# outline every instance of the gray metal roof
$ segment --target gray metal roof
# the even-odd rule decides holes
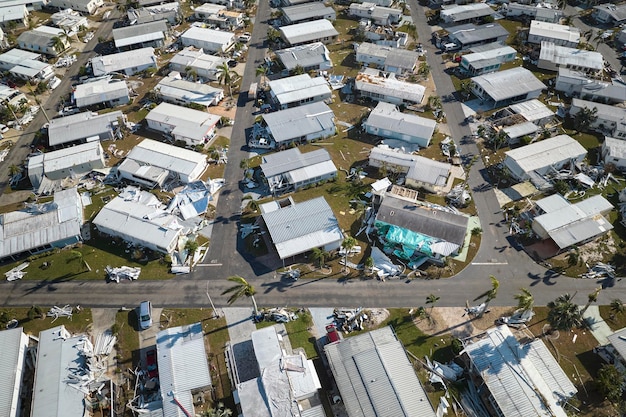
[[[409,102],[420,104],[423,100],[425,91],[425,87],[419,84],[411,83],[397,79],[391,75],[387,77],[379,75],[378,71],[369,71],[370,69],[366,69],[358,74],[355,82],[356,90],[363,91],[376,96],[383,100],[389,97]]]
[[[224,58],[204,53],[202,50],[197,50],[190,46],[177,53],[170,61],[170,65],[178,66],[183,68],[189,67],[193,69],[196,68],[204,70],[216,70],[221,65],[229,60]]]
[[[389,52],[385,60],[385,66],[398,68],[405,69],[409,71],[413,70],[416,66],[419,58],[419,54],[417,52],[403,49],[396,48],[392,48]]]
[[[456,22],[483,17],[495,14],[495,12],[487,3],[471,3],[473,4],[453,5],[449,6],[443,5],[440,12],[441,16],[445,21]]]
[[[121,111],[114,111],[99,115],[92,112],[84,112],[51,120],[48,127],[49,145],[54,146],[88,138],[94,136],[111,136],[114,129],[119,119],[125,117]]]
[[[190,175],[196,170],[198,165],[206,165],[206,155],[190,150],[178,147],[161,142],[149,139],[145,139],[135,146],[127,156],[128,159],[137,161],[147,165],[151,165],[185,175]]]
[[[72,238],[80,236],[83,221],[81,200],[76,187],[55,193],[53,202],[43,204],[31,209],[0,214],[0,259],[9,256]]]
[[[424,183],[436,186],[445,186],[451,173],[452,166],[447,163],[441,162],[418,156],[409,170],[407,174],[407,178]]]
[[[281,8],[284,16],[291,22],[296,22],[309,19],[318,18],[322,18],[327,15],[334,15],[335,13],[334,9],[325,5],[323,2],[310,2],[308,3],[300,4]]]
[[[597,5],[593,7],[595,10],[600,11],[609,15],[618,23],[626,20],[626,4],[621,4],[617,5],[610,3],[606,3],[608,4]]]
[[[509,126],[503,128],[504,132],[508,135],[508,137],[512,139],[515,138],[519,138],[526,135],[531,135],[536,133],[540,130],[538,126],[531,122],[525,122]]]
[[[63,33],[62,29],[57,29],[58,33],[54,34],[47,31],[37,30],[41,28],[37,28],[32,30],[26,31],[21,34],[20,35],[17,40],[19,44],[23,44],[28,46],[35,45],[42,49],[51,48],[53,44],[52,38],[58,35]]]
[[[331,157],[326,149],[320,149],[302,154],[298,148],[292,148],[284,151],[271,154],[266,154],[262,156],[262,162],[260,166],[263,173],[266,177],[274,176],[305,167],[314,165],[331,160]]]
[[[498,72],[478,76],[471,78],[472,82],[478,85],[495,101],[506,100],[536,91],[540,91],[546,88],[546,85],[535,76],[532,72],[525,68],[521,67],[515,67],[510,69]]]
[[[77,85],[74,90],[73,97],[75,99],[77,107],[85,107],[95,104],[118,100],[129,97],[129,91],[126,81],[103,78],[99,80]]]
[[[69,373],[68,368],[75,368],[85,363],[85,358],[79,350],[79,343],[88,337],[84,336],[72,336],[62,325],[48,330],[41,331],[39,335],[35,377],[31,410],[31,417],[83,417],[85,408],[84,403],[85,394],[76,388],[67,386],[67,381]]]
[[[292,103],[298,103],[313,98],[331,99],[332,95],[332,91],[327,81],[324,77],[311,77],[307,74],[302,74],[289,77],[269,81],[269,85],[271,90],[271,95],[282,105],[288,105]]]
[[[332,66],[332,63],[329,52],[325,45],[320,42],[314,42],[314,43],[297,46],[276,51],[275,53],[287,70],[291,71],[298,66],[305,68],[322,65],[326,62],[328,66]]]
[[[212,385],[204,342],[204,335],[201,322],[188,325],[170,328],[159,332],[156,337],[157,357],[159,369],[159,382],[163,404],[163,417],[185,417],[186,415],[174,401],[170,393],[173,392],[176,399],[189,413],[194,414],[194,405],[192,391],[199,389],[208,388]]]
[[[598,52],[566,47],[554,44],[554,42],[542,41],[539,59],[548,61],[556,65],[576,68],[580,69],[583,68],[598,71],[604,70],[604,59],[601,53]]]
[[[302,253],[315,248],[343,241],[343,235],[330,206],[322,196],[313,199],[294,204],[262,215],[273,242],[281,259]]]
[[[464,350],[469,356],[474,366],[481,376],[504,417],[526,417],[530,416],[553,417],[566,417],[566,413],[560,405],[561,400],[573,396],[577,391],[541,340],[537,339],[533,342],[522,345],[515,338],[507,326],[499,326],[487,331],[483,338],[467,345]]]
[[[156,21],[113,29],[112,32],[116,48],[122,47],[139,43],[149,42],[155,40],[164,39],[167,32],[167,21],[165,20]]]
[[[98,76],[105,75],[114,72],[116,72],[135,67],[143,67],[149,65],[157,66],[157,59],[154,53],[154,48],[148,47],[117,53],[118,54],[105,55],[92,58],[91,63],[92,61],[93,75]]]
[[[616,158],[625,159],[626,157],[626,141],[621,139],[617,139],[612,137],[605,136],[603,145],[603,149],[607,152],[605,158],[608,156]]]
[[[564,249],[601,235],[613,229],[612,224],[607,221],[603,216],[596,216],[598,217],[583,219],[567,225],[563,227],[549,232],[549,236],[556,244],[559,248]]]
[[[315,102],[263,115],[263,119],[272,135],[275,141],[279,143],[310,135],[330,129],[334,128],[334,113],[324,102]]]
[[[555,23],[534,20],[530,22],[529,36],[536,36],[540,38],[547,38],[560,40],[573,43],[578,43],[581,36],[579,28]]]
[[[376,215],[376,220],[428,236],[456,244],[462,247],[464,242],[467,231],[469,219],[467,216],[420,206],[402,199],[397,198],[391,195],[386,195]]]
[[[593,109],[597,109],[597,116],[599,120],[605,120],[612,121],[617,123],[626,124],[626,108],[595,102],[573,98],[572,100],[570,112],[573,110],[576,112],[583,108]]]
[[[42,154],[41,157],[43,165],[43,173],[50,179],[60,179],[53,173],[65,170],[66,172],[70,170],[77,175],[85,174],[89,172],[94,168],[104,168],[103,164],[97,164],[98,161],[102,161],[103,157],[103,150],[99,141],[94,141]],[[30,174],[31,168],[31,161],[37,162],[37,158],[29,158],[28,170]]]
[[[280,27],[280,30],[285,40],[292,45],[315,41],[323,38],[336,36],[339,34],[330,21],[323,19],[322,19]]]
[[[496,39],[502,37],[508,37],[509,33],[504,27],[497,23],[493,23],[482,25],[477,25],[470,23],[468,24],[455,26],[450,29],[450,36],[455,39],[463,45],[471,45],[471,44],[483,42],[490,39]]]
[[[436,415],[424,390],[405,352],[401,342],[397,339],[391,327],[386,327],[344,339],[324,347],[332,371],[347,411],[350,417],[372,417],[376,416],[411,417],[432,417]]]
[[[396,105],[380,101],[370,114],[365,122],[366,126],[376,128],[406,137],[412,137],[423,138],[429,143],[437,124],[436,121],[419,116],[399,111]],[[390,137],[388,134],[380,133],[384,137]],[[409,138],[406,142],[412,142]]]
[[[567,135],[563,134],[524,146],[505,152],[506,158],[512,159],[523,171],[527,173],[572,159],[576,159],[587,154],[587,150],[578,142],[574,139]]]
[[[626,327],[616,331],[610,335],[608,337],[609,342],[615,349],[622,358],[626,360]]]
[[[0,361],[0,415],[8,417],[19,417],[18,408],[23,369],[24,371],[25,352],[28,345],[28,338],[23,331],[22,327],[0,331],[0,351],[2,351],[2,361]]]
[[[521,115],[528,121],[534,122],[548,117],[554,116],[554,112],[548,108],[545,104],[540,101],[536,99],[532,99],[523,102],[510,105],[509,109],[515,113]]]
[[[215,105],[223,98],[224,90],[220,88],[213,87],[208,84],[201,84],[190,81],[172,77],[165,77],[154,87],[164,99],[171,100],[178,102],[182,101],[186,103],[194,103],[206,106]]]

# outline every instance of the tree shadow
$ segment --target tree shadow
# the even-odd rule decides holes
[[[76,277],[84,272],[79,273],[68,273],[60,277],[53,279],[47,279],[37,282],[34,286],[24,289],[24,295],[29,295],[36,292],[40,290],[46,289],[48,292],[52,292],[56,291],[55,284],[58,284],[71,281],[77,278]]]

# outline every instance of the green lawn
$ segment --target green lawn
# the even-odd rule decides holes
[[[287,331],[291,345],[293,349],[299,348],[303,348],[305,351],[308,359],[313,359],[318,357],[317,351],[315,348],[315,337],[310,333],[309,329],[314,325],[310,314],[308,310],[298,313],[298,319],[284,324]]]
[[[121,371],[129,368],[132,369],[139,363],[139,346],[138,325],[136,309],[117,311],[115,323],[112,329],[113,333],[117,335],[117,346],[116,344],[118,369]]]
[[[50,306],[38,306],[44,317],[40,318],[31,315],[32,319],[28,317],[30,308],[0,308],[0,323],[3,329],[7,320],[17,319],[20,327],[24,327],[24,332],[38,337],[40,331],[52,328],[63,324],[70,333],[83,333],[87,331],[92,322],[91,309],[82,307],[80,312],[75,308],[71,319],[62,317],[55,320],[53,317],[45,317],[50,308]]]

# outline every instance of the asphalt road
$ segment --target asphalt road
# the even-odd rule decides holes
[[[249,156],[245,150],[245,130],[253,124],[252,103],[244,93],[240,95],[225,174],[226,184],[220,194],[210,248],[203,266],[198,266],[192,274],[163,281],[149,281],[114,283],[63,280],[8,282],[0,283],[0,305],[13,306],[48,305],[80,302],[83,306],[102,307],[132,306],[149,297],[155,305],[166,307],[208,307],[207,286],[216,307],[226,306],[226,298],[219,294],[231,284],[224,278],[236,274],[246,277],[256,288],[258,304],[262,306],[286,305],[320,307],[332,306],[407,307],[423,305],[426,296],[432,293],[440,296],[439,306],[463,306],[490,288],[489,274],[500,280],[500,290],[492,305],[514,305],[513,295],[522,287],[530,288],[537,305],[544,305],[564,292],[577,293],[576,301],[584,303],[589,292],[600,284],[594,280],[572,279],[547,271],[509,244],[508,230],[492,190],[474,192],[474,199],[483,229],[482,244],[472,264],[452,278],[439,280],[386,281],[332,278],[283,282],[272,273],[259,272],[259,265],[239,248],[237,235],[242,193],[238,186],[242,175],[239,162]],[[430,31],[422,9],[415,0],[408,0],[421,42],[428,51],[427,57],[438,93],[442,97],[455,92],[452,82],[446,74],[440,56],[430,42]],[[264,42],[270,10],[266,0],[262,0],[259,6],[242,85],[244,91],[257,78],[254,72],[265,56]],[[457,139],[470,134],[469,127],[462,124],[464,117],[459,102],[450,101],[443,104],[452,136]],[[626,288],[618,281],[615,286],[600,293],[599,303],[607,303],[614,298],[626,299]],[[468,184],[473,188],[485,183],[483,161],[478,159],[471,170]],[[479,152],[475,144],[457,144],[466,159]]]

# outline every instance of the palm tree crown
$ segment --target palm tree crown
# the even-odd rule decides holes
[[[525,311],[532,310],[534,303],[534,298],[528,289],[524,288],[520,288],[520,293],[515,295],[514,297],[518,302],[518,308]]]
[[[560,330],[569,330],[582,324],[582,315],[578,306],[573,301],[573,296],[569,294],[562,294],[553,301],[549,302],[548,305],[549,310],[547,319],[553,329]]]
[[[251,299],[254,308],[255,316],[259,315],[258,314],[258,308],[254,296],[256,292],[255,288],[244,279],[243,277],[235,275],[227,278],[230,281],[235,283],[236,285],[227,289],[222,292],[222,295],[231,294],[227,302],[230,306],[240,298],[244,296]]]

